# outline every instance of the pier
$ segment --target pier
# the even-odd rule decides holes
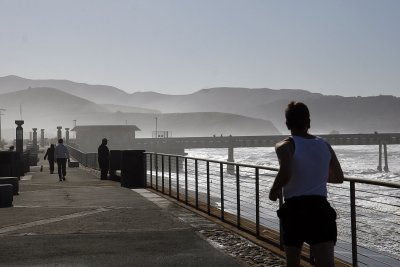
[[[204,137],[165,138],[135,138],[133,148],[138,149],[143,149],[147,151],[162,153],[184,155],[185,149],[206,148],[228,148],[227,161],[234,162],[234,148],[269,147],[274,147],[276,143],[289,136],[287,135],[274,135],[272,136],[226,136]],[[378,164],[377,169],[380,171],[389,171],[388,161],[387,146],[391,144],[400,144],[400,133],[374,133],[370,134],[340,134],[318,135],[333,146],[356,145],[378,145],[377,149],[378,155],[377,160]],[[384,161],[384,165],[382,168],[382,155]]]
[[[19,195],[14,196],[13,207],[0,209],[0,266],[147,266],[207,266],[236,267],[245,266],[244,261],[234,257],[212,246],[200,232],[223,231],[223,227],[204,218],[147,189],[128,189],[113,181],[100,180],[95,172],[86,168],[67,168],[67,181],[59,182],[56,174],[50,174],[45,160],[38,163],[45,166],[42,173],[38,167],[31,167],[31,171],[22,176],[20,182]],[[269,262],[282,262],[282,258],[269,254]]]
[[[185,221],[182,217],[177,216],[175,209],[164,209],[173,204],[205,218],[211,223],[245,237],[272,253],[268,258],[274,261],[282,261],[283,252],[281,242],[279,221],[275,213],[281,203],[273,203],[266,198],[277,169],[245,164],[234,163],[233,152],[234,147],[248,147],[271,146],[286,136],[254,137],[229,137],[193,138],[167,138],[135,139],[132,145],[127,144],[127,149],[141,149],[144,165],[140,171],[134,162],[134,173],[121,165],[124,157],[120,150],[111,150],[113,170],[113,180],[99,181],[98,174],[97,153],[82,151],[76,148],[76,140],[69,140],[70,153],[80,168],[68,169],[66,183],[56,182],[58,177],[39,171],[39,166],[31,167],[32,172],[23,174],[20,182],[21,194],[14,197],[14,207],[10,210],[21,212],[12,218],[25,218],[22,223],[12,220],[0,226],[0,233],[6,236],[8,252],[19,250],[21,245],[14,244],[16,236],[36,247],[36,240],[31,236],[40,236],[44,242],[49,242],[41,229],[46,226],[49,232],[53,234],[53,224],[63,230],[60,235],[68,246],[87,235],[79,236],[81,232],[88,234],[104,233],[114,241],[108,244],[114,248],[122,245],[113,243],[117,239],[117,234],[144,232],[152,235],[159,232],[179,230],[174,228],[170,229],[141,228],[165,223],[170,224],[168,220],[159,221],[161,215]],[[400,241],[396,232],[390,229],[398,229],[398,197],[400,185],[357,178],[346,177],[345,184],[329,186],[330,198],[338,214],[339,236],[335,257],[337,266],[400,266]],[[399,144],[399,134],[372,134],[370,135],[355,135],[321,136],[335,145],[379,145],[380,155],[387,155],[387,144]],[[228,161],[219,161],[187,157],[180,153],[168,154],[159,151],[175,145],[175,151],[182,152],[181,148],[198,148],[213,147],[228,148]],[[143,213],[151,199],[157,199],[164,204],[152,203],[162,208],[151,215]],[[144,180],[139,189],[129,189],[133,184],[122,182],[127,179],[137,179],[139,173],[143,173]],[[312,253],[307,246],[303,247],[302,259],[305,267],[312,263]],[[162,248],[152,247],[144,241],[132,245],[133,249],[157,250]],[[90,242],[86,240],[82,243],[90,248],[81,247],[84,262],[88,259],[87,254],[92,255]],[[103,215],[93,221],[89,220],[95,226],[92,232],[82,219],[97,215]],[[39,257],[41,253],[35,250],[27,253],[26,263],[29,259]],[[109,253],[116,257],[123,257],[121,253],[110,248]],[[64,221],[74,231],[65,230],[62,226]],[[114,213],[123,213],[127,217],[115,217]],[[41,214],[30,221],[34,209],[36,214]],[[23,123],[19,122],[17,129],[17,137]],[[99,248],[94,255],[107,252]],[[21,147],[21,139],[17,139],[17,148]],[[46,172],[46,162],[41,161],[38,165],[43,165]],[[142,221],[137,216],[145,216],[147,221]],[[16,262],[17,258],[10,258],[9,263]],[[1,214],[11,209],[0,209]],[[146,201],[136,199],[141,197],[147,197]],[[107,246],[99,240],[100,247]],[[146,226],[137,226],[137,221]],[[193,229],[196,233],[205,230]],[[156,148],[159,150],[154,152],[149,149]],[[242,264],[233,258],[235,264]],[[62,248],[55,246],[56,252]],[[132,262],[138,260],[133,255]],[[224,266],[217,263],[211,266]],[[60,136],[62,127],[58,126]],[[51,212],[46,215],[47,208]],[[177,235],[184,235],[178,231]],[[37,139],[36,134],[32,138]]]

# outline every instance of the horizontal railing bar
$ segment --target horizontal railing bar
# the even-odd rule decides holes
[[[367,184],[374,185],[383,186],[400,189],[400,184],[398,183],[387,182],[364,178],[350,177],[345,177],[344,180],[350,182],[355,182],[363,184]]]
[[[266,167],[264,166],[247,164],[224,161],[214,160],[201,158],[182,156],[183,155],[169,154],[162,153],[148,152],[143,152],[146,154],[155,154],[167,156],[171,156],[180,158],[184,158],[194,160],[199,160],[208,162],[219,163],[230,165],[237,165],[241,167],[257,168],[270,171],[279,171],[279,168]],[[394,188],[399,188],[400,190],[400,184],[396,183],[379,181],[371,179],[364,178],[350,177],[344,177],[344,181],[351,182],[355,182],[363,184],[368,184],[373,185],[384,186]]]
[[[222,161],[209,159],[200,158],[183,156],[174,154],[157,153],[153,152],[143,152],[146,154],[154,154],[167,156],[171,156],[181,158],[185,158],[193,160],[197,160],[206,161],[214,163],[220,163],[230,165],[238,165],[242,167],[257,168],[259,168],[265,170],[273,171],[277,171],[280,169],[276,168],[268,167],[255,165],[239,163],[230,162],[226,161]]]

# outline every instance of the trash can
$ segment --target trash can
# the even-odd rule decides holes
[[[122,151],[120,150],[111,150],[110,153],[110,165],[109,172],[110,176],[109,176],[111,180],[120,182],[121,180],[120,175],[119,177],[116,173],[117,170],[121,170],[122,160]]]
[[[12,151],[0,151],[0,177],[19,177],[24,174],[24,170],[22,164],[21,154],[20,152]]]
[[[144,155],[145,150],[123,150],[122,153],[121,176],[121,186],[129,188],[146,188],[145,159],[145,153]]]

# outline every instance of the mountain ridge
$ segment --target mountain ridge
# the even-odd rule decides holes
[[[85,86],[69,81],[73,85],[72,90],[65,83],[61,83],[59,90],[73,94],[98,104],[125,106],[124,111],[129,111],[130,107],[163,113],[219,112],[239,115],[262,120],[271,121],[280,132],[284,133],[288,132],[285,125],[284,109],[291,100],[305,102],[311,110],[312,127],[311,131],[315,133],[328,133],[332,131],[338,131],[344,133],[377,132],[400,132],[400,117],[396,115],[400,112],[400,98],[395,96],[387,96],[383,95],[363,97],[345,97],[337,95],[326,95],[315,93],[302,89],[281,89],[259,88],[229,87],[218,87],[199,90],[190,94],[182,95],[171,95],[154,92],[137,92],[129,94],[115,87],[89,85]],[[27,81],[17,76],[7,76],[6,80],[10,83],[13,79]],[[0,93],[5,87],[4,77],[0,78]],[[16,84],[13,88],[18,88]],[[102,93],[106,89],[110,90]]]

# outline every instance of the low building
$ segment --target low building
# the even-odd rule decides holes
[[[135,137],[135,132],[141,130],[135,125],[79,125],[81,126],[76,126],[70,131],[74,131],[76,136],[74,142],[77,147],[81,150],[85,152],[97,152],[97,148],[101,143],[103,138],[108,139],[108,146],[110,150],[113,149],[117,150],[122,149],[128,149],[132,147]]]

